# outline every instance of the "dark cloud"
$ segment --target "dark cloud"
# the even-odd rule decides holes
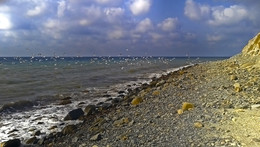
[[[3,3],[7,2],[9,0],[0,0],[0,4]]]

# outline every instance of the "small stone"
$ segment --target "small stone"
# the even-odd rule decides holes
[[[65,135],[74,133],[76,130],[76,126],[74,125],[69,125],[65,127],[64,127],[62,131],[63,135],[64,133]]]
[[[99,133],[95,135],[90,138],[91,141],[98,141],[102,139],[101,134],[100,135]]]
[[[136,122],[133,120],[129,122],[128,125],[129,126],[131,126]]]
[[[61,100],[69,100],[73,98],[71,97],[63,97],[65,98],[61,98]]]
[[[101,110],[105,110],[109,109],[112,105],[111,103],[104,103],[98,108]]]
[[[14,129],[9,132],[7,133],[10,134],[18,131],[20,130]]]
[[[200,122],[195,122],[194,125],[195,128],[202,128],[204,125]]]
[[[178,109],[177,112],[179,115],[183,113],[183,110],[182,109]]]
[[[79,147],[87,147],[87,144],[83,143],[84,144],[79,145]]]
[[[230,80],[237,80],[238,79],[237,76],[233,75],[231,75],[230,78]]]
[[[132,105],[137,105],[141,103],[143,101],[141,97],[138,97],[134,98],[131,102]]]
[[[57,126],[53,126],[49,128],[48,129],[48,130],[52,130],[58,128]]]
[[[124,117],[125,118],[123,118],[119,120],[114,121],[113,125],[119,127],[123,126],[124,124],[128,124],[130,122],[129,119]]]
[[[233,85],[236,92],[240,92],[242,89],[240,84],[238,83],[236,83]]]
[[[184,102],[182,106],[182,109],[183,111],[193,109],[194,108],[194,104],[186,102]]]
[[[251,140],[255,142],[260,142],[260,139],[254,138]]]
[[[160,93],[161,92],[157,90],[153,92],[152,95],[154,96],[158,96]]]
[[[237,109],[234,111],[239,112],[245,112],[245,110],[243,109]]]
[[[116,98],[112,99],[112,104],[116,104],[120,102],[121,100],[122,102],[122,98]]]
[[[39,129],[38,131],[37,131],[32,135],[35,136],[39,136],[41,133]]]
[[[255,105],[251,105],[251,109],[259,109],[260,108],[260,104],[253,104]]]
[[[42,138],[38,141],[39,146],[40,145],[43,145],[46,138],[44,137]]]
[[[124,141],[128,139],[128,137],[124,135],[124,136],[121,137],[121,140]]]
[[[68,100],[63,100],[57,105],[65,105],[73,103],[70,101],[72,100],[67,99]]]
[[[74,143],[78,142],[78,137],[74,137],[72,140],[73,144]]]
[[[36,144],[38,141],[39,140],[35,137],[33,137],[29,139],[26,141],[26,144]]]

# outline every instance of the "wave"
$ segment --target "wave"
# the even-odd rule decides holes
[[[23,101],[12,102],[5,104],[0,108],[0,115],[1,113],[10,112],[15,112],[21,110],[27,109],[32,107],[37,104],[34,102],[29,101],[25,100],[21,100]]]

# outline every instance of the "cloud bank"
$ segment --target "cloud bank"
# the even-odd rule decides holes
[[[11,1],[0,1],[0,50],[1,56],[29,56],[33,54],[52,55],[82,56],[103,55],[148,55],[185,56],[186,54],[195,55],[231,55],[237,53],[243,46],[243,40],[245,42],[259,31],[260,21],[258,13],[258,9],[259,3],[254,1],[232,0],[232,3],[227,4],[223,2],[223,5],[219,2],[196,0],[175,1],[135,0],[71,0],[46,1],[34,0],[15,0]]]

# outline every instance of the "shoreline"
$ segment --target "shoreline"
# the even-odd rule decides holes
[[[175,72],[184,68],[186,68],[194,65],[186,65],[176,68],[172,68],[165,71],[158,72],[156,73],[150,74],[149,78],[150,79],[145,82],[141,82],[139,79],[139,81],[122,84],[117,84],[120,85],[125,85],[124,92],[126,89],[129,90],[131,91],[126,93],[125,92],[120,94],[126,96],[133,95],[133,93],[137,93],[138,91],[138,89],[142,89],[143,85],[145,88],[150,82],[154,80],[156,81],[161,78],[159,77],[167,76],[169,73],[174,72]],[[118,102],[122,100],[123,99],[119,99],[115,98],[114,99],[107,97],[106,99],[101,102],[97,102],[95,105],[97,109],[99,109],[103,106],[105,107],[109,107],[109,108],[115,105],[117,105]],[[7,104],[7,108],[16,106],[16,104],[20,107],[22,103],[24,105],[29,104],[28,107],[31,107],[31,103],[33,106],[33,103],[28,101],[23,101],[19,102],[10,104]],[[77,121],[69,123],[65,123],[68,125],[62,127],[62,128],[55,128],[58,129],[57,132],[61,132],[63,128],[67,126],[70,125],[80,124],[81,122],[76,123]],[[9,130],[9,133],[8,133],[10,136],[10,132],[16,132],[16,128]],[[27,139],[23,140],[23,143],[25,143],[29,140],[32,139],[27,137]],[[31,137],[33,138],[36,140],[40,140],[38,135],[36,137]],[[32,130],[33,128],[37,128],[37,124],[35,127],[29,127],[28,129]],[[36,132],[37,130],[41,131],[41,134],[45,132],[40,129],[35,129]],[[130,84],[132,83],[131,90],[130,89],[130,88],[126,86]],[[85,107],[80,106],[82,107],[77,106],[77,108],[82,108],[83,111]],[[33,111],[38,111],[38,108],[32,108],[36,110]],[[19,112],[15,112],[14,114],[20,115],[19,114]],[[46,136],[39,137],[42,138],[48,137]],[[35,120],[39,119],[36,116]],[[106,105],[109,103],[111,103],[111,105]],[[91,103],[87,105],[93,105]],[[22,113],[26,113],[26,111],[24,112],[20,112]],[[48,128],[52,127],[54,126],[50,126]],[[34,131],[30,133],[33,133],[34,135]],[[118,95],[119,95],[119,93],[115,94]],[[45,106],[46,108],[49,106]],[[65,117],[64,115],[63,119]],[[139,86],[137,85],[140,84]],[[81,121],[83,120],[78,120]],[[40,123],[42,122],[37,122]],[[13,139],[8,139],[11,140]],[[6,141],[8,140],[3,140]]]
[[[240,92],[233,87],[234,83],[240,83],[244,86],[247,79],[250,79],[243,69],[236,68],[236,58],[232,58],[226,60],[199,64],[173,72],[155,80],[148,85],[146,85],[124,99],[124,100],[114,107],[100,111],[97,115],[90,116],[83,118],[84,123],[76,127],[70,126],[66,135],[54,136],[45,140],[44,146],[78,146],[82,147],[103,146],[236,146],[259,145],[257,136],[251,134],[244,139],[239,132],[242,129],[247,129],[245,126],[242,128],[236,123],[240,122],[244,119],[239,116],[245,112],[252,113],[251,108],[260,101],[257,97],[252,102],[245,98],[241,99],[240,97],[251,91],[251,89],[243,87]],[[184,102],[189,102],[195,107],[190,110],[185,110],[181,113],[177,110],[182,109]],[[134,104],[133,99],[139,99],[140,101]],[[253,92],[255,95],[259,94],[258,90]],[[242,74],[237,71],[244,71]],[[234,74],[237,78],[233,78]],[[250,145],[248,140],[251,140]],[[230,127],[233,125],[237,127]],[[254,109],[258,113],[259,111]]]
[[[66,126],[60,133],[51,134],[47,137],[41,139],[31,138],[31,144],[36,143],[36,146],[78,146],[82,147],[103,146],[198,146],[233,146],[260,145],[258,139],[260,136],[252,134],[248,135],[238,133],[243,129],[248,129],[244,126],[239,128],[239,126],[245,117],[250,122],[250,115],[259,113],[258,109],[251,110],[251,108],[256,106],[260,101],[260,97],[256,96],[260,94],[260,90],[254,90],[259,84],[253,84],[258,82],[258,72],[250,74],[252,71],[238,68],[242,63],[235,57],[226,60],[210,62],[199,64],[178,70],[153,80],[149,85],[145,84],[134,90],[121,101],[116,103],[111,107],[98,107],[88,115],[79,118],[84,122],[82,124]],[[183,109],[183,103],[187,102],[193,105],[192,109]],[[251,81],[254,83],[246,87],[247,81]],[[240,83],[243,86],[235,87],[236,83]],[[253,122],[258,123],[256,119]],[[248,138],[241,136],[244,135]]]

